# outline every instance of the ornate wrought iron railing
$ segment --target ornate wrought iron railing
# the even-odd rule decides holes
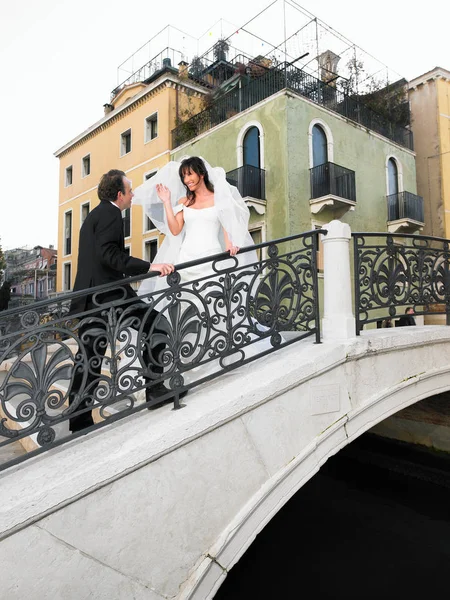
[[[249,165],[245,165],[241,167],[226,173],[226,178],[229,183],[238,189],[242,197],[249,197],[266,200],[265,189],[265,170]]]
[[[241,250],[242,264],[225,253],[181,265],[167,280],[167,286],[139,298],[130,298],[126,286],[143,281],[138,277],[125,279],[119,284],[108,284],[0,313],[0,457],[5,459],[0,469],[64,442],[69,438],[68,425],[84,415],[93,416],[96,423],[73,435],[79,435],[145,408],[153,408],[166,399],[180,407],[180,394],[214,377],[309,336],[320,342],[319,301],[316,263],[318,235],[325,232],[318,230]],[[9,451],[14,443],[25,444],[30,452],[13,457]],[[200,265],[204,276],[194,281],[187,281],[192,275]],[[259,261],[252,249],[260,249],[266,257]],[[83,308],[75,312],[77,304]],[[158,388],[159,396],[152,395]]]
[[[355,172],[351,170],[331,162],[327,162],[310,169],[311,199],[319,198],[330,194],[341,198],[350,200],[356,202]]]
[[[388,221],[394,221],[402,219],[410,219],[424,224],[424,206],[422,197],[407,191],[404,191],[396,194],[387,195],[388,215]]]
[[[216,98],[213,105],[182,123],[172,130],[172,149],[187,142],[195,137],[285,88],[289,89],[308,99],[360,124],[369,129],[373,130],[407,148],[413,149],[413,135],[411,130],[390,121],[366,106],[360,98],[353,97],[324,82],[288,63],[281,63],[275,67],[262,69],[259,77],[242,80],[240,86],[235,88]]]
[[[365,325],[386,318],[393,319],[402,315],[407,307],[413,307],[415,315],[440,314],[447,314],[447,324],[450,324],[450,261],[449,240],[438,238],[408,234],[400,235],[392,235],[384,233],[353,233],[354,249],[354,261],[356,332],[358,336]]]

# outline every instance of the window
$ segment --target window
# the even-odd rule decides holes
[[[398,169],[396,161],[392,157],[388,161],[388,195],[398,194],[399,190],[398,179]]]
[[[130,246],[125,246],[124,250],[127,255],[130,256],[131,253]]]
[[[252,126],[254,127],[250,127],[245,135],[243,143],[243,165],[249,165],[255,167],[260,168],[260,133],[258,127]]]
[[[89,154],[82,158],[82,176],[83,178],[88,176],[89,174],[90,176],[91,169],[90,154]]]
[[[73,168],[74,167],[70,166],[65,169],[65,187],[72,185],[73,179]]]
[[[252,238],[254,244],[257,245],[262,243],[262,230],[260,227],[259,229],[255,229],[249,232]],[[262,248],[256,249],[257,256],[259,261],[261,260],[262,254],[262,249],[260,249]]]
[[[131,129],[128,129],[128,130],[122,133],[121,136],[121,146],[120,155],[123,156],[131,152]]]
[[[150,141],[157,137],[158,133],[158,120],[157,113],[156,113],[146,118],[145,123],[145,143]]]
[[[90,211],[90,204],[89,202],[84,204],[81,207],[81,224],[82,226],[84,222]]]
[[[64,263],[63,280],[63,290],[66,291],[70,291],[71,289],[71,263],[66,263],[65,265]]]
[[[64,222],[65,220],[64,227],[64,255],[71,255],[72,231],[72,211],[65,212]]]
[[[154,224],[148,216],[145,216],[145,230],[146,232],[149,231],[156,229],[155,225]]]
[[[150,231],[156,229],[155,225],[154,224],[149,217],[145,215],[144,218],[144,232]],[[157,171],[155,169],[155,171],[148,173],[147,172],[144,176],[144,181],[146,181],[150,179],[155,175],[156,175]]]
[[[145,260],[151,263],[153,262],[156,256],[158,249],[158,243],[156,239],[154,240],[150,240],[145,242]]]
[[[323,264],[323,235],[319,235],[318,238],[318,244],[316,257],[317,259],[317,269],[319,274],[323,274],[324,269]],[[322,227],[322,225],[315,223],[313,223],[313,227],[315,230],[323,228]]]
[[[33,296],[34,298],[35,294],[34,291],[35,289],[34,282],[33,282],[29,284],[29,295]]]
[[[122,212],[123,220],[123,226],[124,236],[125,238],[130,237],[131,233],[131,209],[129,208]]]
[[[313,163],[313,167],[323,164],[328,162],[327,139],[326,135],[323,129],[318,125],[314,125],[312,132]]]

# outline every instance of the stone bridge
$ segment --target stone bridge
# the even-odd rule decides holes
[[[95,432],[43,454],[3,474],[0,495],[0,558],[5,576],[1,587],[5,598],[76,598],[197,599],[212,598],[228,573],[272,516],[316,473],[325,460],[374,425],[419,400],[450,389],[450,331],[444,326],[365,331],[359,338],[316,345],[305,340],[237,370],[196,390],[186,401],[187,408],[174,412],[167,406],[154,413],[138,414],[110,425],[105,432]]]
[[[450,389],[450,329],[439,325],[365,330],[356,337],[352,312],[348,248],[349,234],[340,227],[341,234],[331,235],[325,247],[325,300],[322,344],[315,344],[309,337],[225,374],[192,390],[185,400],[186,409],[172,411],[168,405],[152,413],[144,411],[111,423],[100,432],[93,431],[4,471],[0,489],[0,559],[3,569],[2,598],[72,599],[203,600],[213,598],[224,579],[264,526],[333,454],[388,417],[421,400]]]

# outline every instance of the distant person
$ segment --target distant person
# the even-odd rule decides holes
[[[392,319],[390,317],[383,320],[381,326],[383,328],[391,328],[393,327],[392,323]]]
[[[405,310],[405,315],[401,316],[397,323],[397,327],[406,326],[415,326],[416,324],[414,316],[414,309],[411,307],[407,307]]]
[[[0,290],[0,311],[7,310],[10,302],[11,296],[10,288],[11,286],[10,282],[6,281],[5,281],[1,287]]]
[[[121,170],[111,170],[102,176],[97,192],[101,203],[89,213],[81,228],[79,241],[78,268],[74,286],[74,292],[103,284],[117,282],[117,288],[112,288],[94,298],[90,293],[74,299],[71,304],[71,313],[75,316],[86,311],[96,311],[89,314],[84,323],[82,315],[78,335],[82,345],[78,353],[80,358],[85,353],[87,361],[83,366],[89,369],[86,382],[82,389],[83,375],[83,367],[75,371],[69,394],[69,404],[77,403],[76,411],[84,409],[84,413],[72,415],[69,424],[70,429],[73,433],[93,425],[92,411],[85,409],[93,405],[96,390],[101,380],[101,363],[108,344],[107,315],[102,315],[101,304],[122,300],[125,308],[132,309],[128,315],[130,322],[129,327],[137,329],[141,326],[141,319],[145,317],[144,332],[149,332],[158,313],[154,311],[147,315],[148,305],[140,301],[130,285],[120,285],[125,276],[143,275],[149,271],[156,271],[165,276],[173,272],[174,268],[173,264],[155,264],[130,256],[125,252],[124,241],[122,211],[131,208],[133,194],[130,181]],[[154,347],[146,343],[143,355],[145,363],[152,365],[151,371],[158,375],[164,372],[159,360],[160,352],[165,348],[164,343],[159,343]],[[168,390],[161,382],[146,390],[146,400],[151,401],[167,394]],[[80,401],[79,392],[85,397]]]

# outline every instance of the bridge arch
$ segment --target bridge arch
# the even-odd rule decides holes
[[[78,598],[105,597],[113,584],[125,598],[134,596],[156,600],[167,597],[194,600],[212,598],[231,569],[273,515],[315,474],[328,458],[383,419],[422,399],[450,389],[450,333],[446,327],[428,326],[362,332],[360,338],[314,345],[306,339],[195,390],[186,400],[187,408],[173,413],[168,405],[153,414],[139,415],[113,423],[104,434],[94,433],[54,449],[5,472],[0,490],[0,560],[9,576],[4,588],[5,597],[25,597],[28,592],[45,599],[47,581],[53,577],[53,595],[61,595],[65,581],[72,580]]]
[[[393,386],[381,389],[368,403],[357,407],[346,415],[344,425],[337,422],[315,442],[311,442],[303,451],[265,483],[228,525],[209,550],[203,562],[184,588],[179,600],[205,600],[213,597],[225,580],[227,574],[237,563],[249,548],[257,536],[269,522],[283,507],[319,470],[326,460],[374,426],[407,407],[425,399],[450,390],[450,365],[434,368],[430,363],[417,375],[409,377]],[[341,436],[344,428],[346,439]]]

